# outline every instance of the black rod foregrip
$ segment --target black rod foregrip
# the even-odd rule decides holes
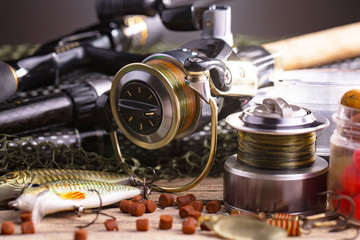
[[[53,52],[41,55],[36,55],[17,60],[7,61],[0,61],[0,103],[14,95],[19,91],[24,91],[54,84],[58,82],[59,73],[64,73],[76,68],[84,66],[87,62],[86,54],[83,47],[80,46],[65,52],[57,53]]]
[[[98,119],[96,109],[96,102],[99,96],[110,89],[111,85],[111,81],[109,77],[98,74],[95,79],[90,78],[83,82],[64,88],[61,92],[29,98],[22,99],[6,104],[0,105],[0,133],[15,134],[26,134],[36,131],[49,129],[58,126],[70,125],[83,127],[97,123]]]
[[[20,91],[25,91],[58,83],[58,79],[60,74],[79,68],[88,64],[89,60],[86,55],[84,47],[80,46],[69,50],[68,51],[59,53],[53,52],[41,55],[36,55],[17,60],[5,61],[0,61],[0,102],[3,102],[13,96]]]
[[[61,92],[53,95],[42,96],[34,98],[30,101],[18,101],[3,107],[0,111],[0,133],[14,134],[15,133],[32,131],[37,129],[41,129],[46,126],[55,126],[67,124],[73,120],[73,112],[72,101],[65,92]]]
[[[153,43],[159,40],[162,34],[161,21],[157,18],[149,18],[137,17],[138,24],[127,24],[125,19],[95,25],[62,38],[50,42],[45,44],[36,51],[34,55],[21,59],[4,62],[0,61],[0,103],[9,98],[19,91],[25,91],[58,83],[59,76],[75,69],[84,67],[97,66],[97,70],[104,73],[113,74],[124,65],[136,61],[143,60],[139,54],[121,53],[125,50]],[[115,66],[110,69],[109,66]]]

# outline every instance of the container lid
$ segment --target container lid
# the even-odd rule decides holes
[[[344,93],[351,89],[360,87],[360,70],[328,69],[300,69],[302,70],[280,71],[276,72],[272,78],[274,85],[274,96],[285,98],[290,103],[305,106],[317,104],[321,104],[325,105],[323,108],[333,105],[336,107],[338,101]]]
[[[329,126],[329,120],[322,116],[315,116],[310,110],[295,105],[291,105],[281,98],[266,98],[261,105],[250,107],[245,109],[241,112],[235,113],[227,117],[226,122],[235,129],[246,132],[263,134],[286,135],[302,134],[316,131],[325,128]]]

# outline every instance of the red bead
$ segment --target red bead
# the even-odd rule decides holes
[[[353,160],[354,166],[358,169],[356,170],[360,171],[360,149],[356,149],[353,153]]]
[[[343,188],[348,194],[353,195],[360,193],[360,171],[358,171],[354,165],[349,165],[345,167],[342,173],[341,179],[341,183]]]

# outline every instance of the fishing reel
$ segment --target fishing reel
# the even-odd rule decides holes
[[[150,55],[140,63],[132,63],[125,66],[118,71],[114,78],[108,99],[111,109],[111,113],[119,129],[130,141],[143,148],[150,149],[158,149],[164,147],[174,139],[188,136],[207,123],[211,122],[211,141],[210,152],[207,164],[202,173],[190,183],[180,187],[168,188],[162,186],[162,190],[171,191],[184,191],[193,187],[201,181],[209,172],[215,156],[216,148],[218,114],[226,103],[225,98],[253,97],[257,92],[259,77],[258,67],[252,62],[239,57],[234,50],[231,31],[229,25],[230,7],[213,5],[203,12],[203,27],[212,27],[213,31],[207,30],[202,39],[192,41],[176,49]],[[116,154],[124,164],[117,139],[116,131],[111,131],[110,135]],[[232,106],[234,111],[241,106]],[[220,29],[226,29],[220,35]],[[219,25],[219,20],[226,25]],[[215,34],[207,34],[211,32]]]
[[[209,122],[211,116],[220,111],[224,103],[223,96],[242,97],[255,95],[257,87],[257,75],[244,76],[243,66],[232,66],[226,63],[236,59],[231,47],[219,39],[195,40],[178,49],[149,56],[141,63],[133,63],[122,68],[115,76],[110,93],[110,102],[113,115],[118,126],[126,137],[139,146],[148,149],[157,149],[163,147],[175,138],[181,138],[189,135]],[[213,110],[211,104],[215,105]],[[254,73],[257,71],[248,71]]]

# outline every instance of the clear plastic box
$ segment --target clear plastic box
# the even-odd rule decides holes
[[[338,111],[333,116],[333,120],[336,124],[336,128],[333,133],[330,140],[330,150],[331,148],[329,163],[329,189],[339,194],[346,195],[352,198],[356,206],[355,214],[352,220],[360,222],[360,109],[356,109],[345,106],[341,104],[338,104]],[[340,202],[339,211],[346,216],[349,216],[352,210],[351,204],[346,200],[341,200]],[[334,209],[339,202],[334,200],[329,202]]]

